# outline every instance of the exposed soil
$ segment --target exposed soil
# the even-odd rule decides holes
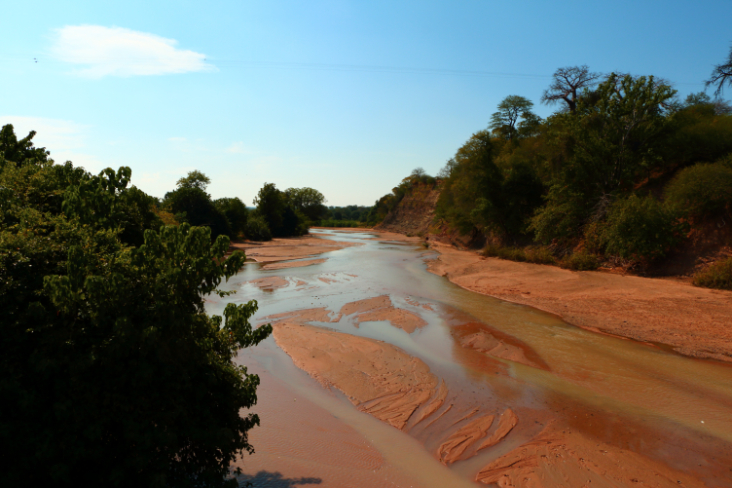
[[[425,326],[426,322],[419,316],[406,310],[395,308],[387,295],[358,301],[347,304],[341,309],[340,313],[344,315],[354,315],[353,319],[356,325],[362,322],[373,321],[389,321],[391,324],[404,330],[408,333],[412,333],[417,329]]]
[[[316,255],[356,245],[355,243],[333,241],[309,235],[300,237],[286,238],[276,238],[271,241],[258,242],[254,241],[232,242],[230,246],[230,250],[240,250],[245,252],[247,258],[266,263],[284,261],[316,256]],[[316,263],[300,264],[304,262],[302,261],[284,264],[280,267],[297,267]]]
[[[432,248],[440,252],[440,257],[429,264],[429,270],[466,289],[505,300],[530,306],[558,315],[571,324],[587,329],[642,341],[667,345],[680,354],[732,362],[732,292],[697,288],[688,283],[675,280],[646,278],[598,272],[576,272],[555,267],[481,257],[477,252],[460,250],[447,244],[433,243]]]

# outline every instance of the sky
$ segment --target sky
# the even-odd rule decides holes
[[[323,192],[329,205],[371,205],[419,166],[434,175],[473,133],[484,129],[501,99],[518,94],[535,102],[535,113],[545,118],[558,108],[538,103],[556,68],[587,64],[592,71],[661,76],[671,82],[682,97],[702,90],[715,64],[724,62],[732,45],[731,1],[494,1],[490,0],[420,1],[397,0],[221,1],[40,1],[28,0],[6,4],[0,17],[0,125],[12,123],[20,137],[36,129],[35,146],[48,148],[56,162],[70,161],[95,173],[107,167],[131,166],[133,185],[160,198],[191,170],[200,170],[212,179],[208,190],[213,198],[239,197],[249,206],[264,183],[275,183],[278,188],[311,187]]]

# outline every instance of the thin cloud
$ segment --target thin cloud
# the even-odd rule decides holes
[[[250,155],[255,154],[254,150],[248,147],[241,141],[233,142],[229,147],[225,149],[226,152],[235,154],[239,154]]]
[[[59,60],[84,67],[75,72],[79,75],[92,78],[101,78],[105,76],[119,76],[123,77],[174,74],[215,70],[214,66],[207,63],[205,55],[197,52],[176,48],[177,41],[151,34],[118,27],[108,27],[92,25],[66,26],[55,30],[52,54]]]

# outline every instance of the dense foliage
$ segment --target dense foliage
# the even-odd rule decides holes
[[[612,74],[603,76],[583,66],[559,69],[541,101],[560,104],[560,110],[543,121],[531,113],[532,102],[514,94],[501,101],[486,130],[475,132],[441,171],[442,189],[436,210],[438,220],[463,234],[487,238],[493,247],[487,252],[520,260],[530,260],[513,246],[547,245],[567,266],[579,269],[595,269],[600,259],[615,257],[644,265],[659,261],[684,240],[690,221],[732,216],[732,107],[726,101],[699,93],[680,101],[668,83],[653,77]],[[402,195],[397,188],[374,208],[390,208]],[[576,247],[587,249],[573,258],[572,249]],[[509,246],[500,253],[495,246]]]
[[[229,465],[242,450],[251,450],[246,432],[259,422],[256,414],[240,412],[255,405],[258,377],[232,361],[238,350],[258,343],[271,333],[269,325],[254,330],[247,320],[256,310],[256,302],[227,306],[222,317],[205,315],[203,299],[243,266],[244,254],[237,252],[224,259],[230,240],[222,234],[212,241],[210,227],[162,226],[155,200],[129,184],[132,173],[127,166],[93,175],[70,164],[54,164],[47,151],[32,148],[32,135],[18,142],[10,125],[4,127],[0,139],[0,361],[3,373],[0,379],[0,443],[6,447],[0,466],[0,483],[4,486],[222,486],[237,483],[229,478]],[[207,181],[196,174],[191,180],[180,182],[172,201],[199,201]],[[182,206],[189,219],[197,214]]]

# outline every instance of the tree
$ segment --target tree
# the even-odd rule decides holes
[[[721,94],[725,83],[732,84],[732,49],[731,47],[726,62],[715,66],[709,79],[705,83],[705,87],[716,85],[715,95]]]
[[[0,129],[0,154],[3,154],[6,160],[11,161],[19,165],[26,160],[31,159],[43,162],[48,161],[48,157],[51,153],[44,148],[37,148],[33,146],[32,139],[36,136],[36,131],[31,131],[25,138],[18,140],[15,134],[13,125],[7,124]]]
[[[588,66],[584,65],[580,66],[566,67],[557,69],[553,75],[553,82],[544,92],[540,102],[550,105],[563,101],[566,105],[566,109],[573,113],[576,109],[578,99],[584,89],[590,89],[595,86],[602,75],[600,73],[590,72]]]
[[[286,206],[286,202],[282,192],[279,191],[274,183],[265,183],[258,193],[253,202],[257,209],[258,214],[263,218],[274,235],[279,237],[279,229],[281,229],[283,216]]]
[[[303,188],[288,188],[284,193],[289,203],[296,209],[302,212],[309,220],[314,221],[320,220],[326,211],[325,203],[326,199],[322,193],[312,188],[305,187]]]
[[[218,199],[213,202],[217,210],[224,214],[228,223],[233,238],[236,237],[246,232],[247,222],[249,212],[243,202],[239,198],[235,197],[233,198],[222,198]]]
[[[118,209],[124,209],[128,170],[105,170],[96,178],[73,166],[26,163],[21,166],[6,164],[0,156],[0,303],[0,369],[0,444],[13,447],[0,459],[0,483],[4,486],[154,486],[158,487],[237,486],[229,477],[229,465],[242,450],[251,451],[246,432],[258,423],[258,416],[239,412],[254,405],[259,378],[233,362],[237,349],[259,343],[272,331],[268,325],[254,330],[247,320],[256,310],[256,302],[227,306],[222,317],[205,315],[204,298],[242,267],[245,255],[236,252],[225,260],[229,240],[221,235],[212,245],[209,228],[183,226],[144,231],[144,244],[139,247],[123,245],[116,222]],[[53,203],[58,194],[64,195],[62,204]]]
[[[210,178],[198,170],[190,171],[187,176],[179,179],[176,184],[178,188],[193,188],[205,191],[207,187],[210,183]]]
[[[164,205],[175,215],[177,220],[190,223],[195,226],[206,226],[211,228],[211,234],[214,239],[220,235],[230,235],[232,230],[224,213],[215,205],[210,195],[204,191],[211,180],[198,170],[190,171],[187,176],[178,180],[176,190],[167,193],[164,198]]]
[[[516,125],[519,118],[530,119],[535,116],[531,111],[534,103],[523,97],[516,95],[510,95],[498,104],[498,111],[492,114],[489,126],[493,130],[501,132],[507,139],[511,140],[517,135]]]

